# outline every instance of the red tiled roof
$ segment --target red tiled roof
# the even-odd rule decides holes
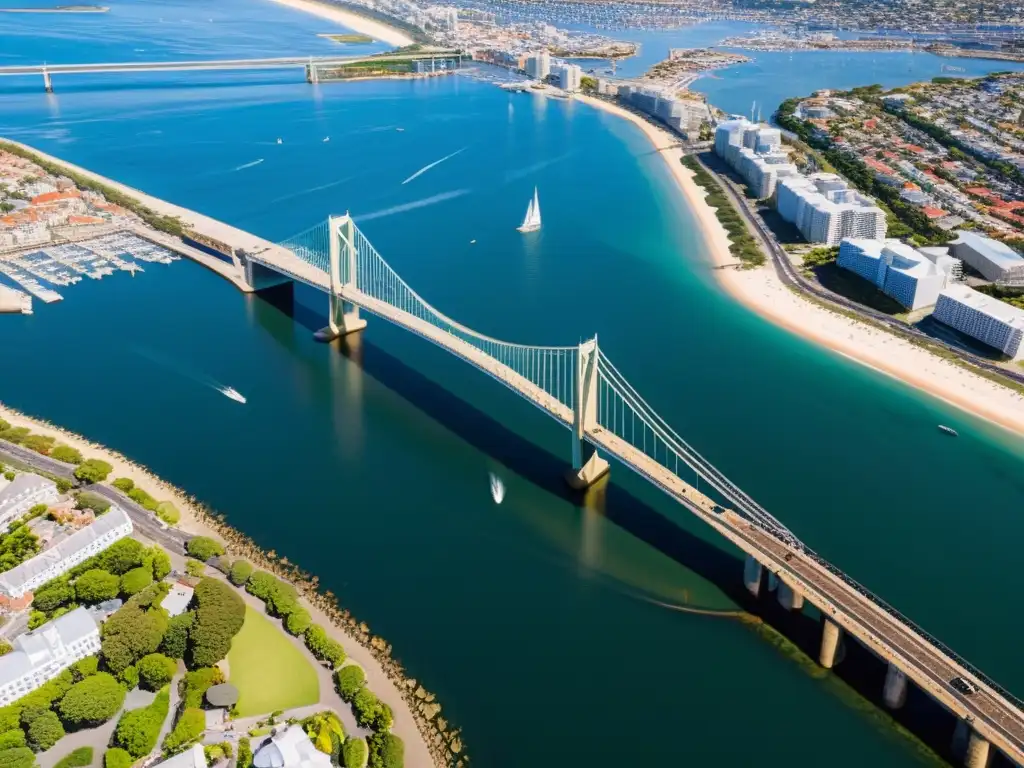
[[[945,211],[941,209],[932,207],[926,206],[922,208],[922,212],[930,219],[938,219],[943,217],[947,215]]]
[[[79,198],[81,194],[77,189],[64,192],[51,192],[36,196],[31,200],[32,204],[42,204],[67,199]]]

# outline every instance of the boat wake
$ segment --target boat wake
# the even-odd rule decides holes
[[[469,147],[464,147],[444,157],[429,164],[418,170],[402,182],[402,186],[412,181],[433,168],[459,154]]]
[[[335,187],[353,179],[356,176],[349,176],[338,180],[321,185],[319,185],[275,198],[270,202],[274,203],[279,202],[306,195],[310,193]]]
[[[442,193],[426,198],[366,214],[356,216],[352,218],[359,222],[363,222],[385,217],[436,204],[468,194],[472,190],[466,189],[461,189],[453,191]]]
[[[253,167],[258,165],[264,162],[263,157],[254,161],[235,167],[232,171],[238,171]]]
[[[524,167],[507,172],[504,178],[505,183],[507,183],[529,176],[551,165],[565,160],[574,154],[573,152],[568,152],[556,157],[540,161]]]
[[[216,391],[225,396],[242,404],[246,404],[247,400],[242,394],[232,387],[224,385],[209,376],[191,369],[186,365],[174,361],[158,353],[148,349],[137,347],[131,347],[132,352],[162,368],[181,376],[186,379]]]
[[[505,488],[503,483],[500,478],[493,473],[489,473],[490,490],[493,499],[496,504],[501,504],[505,495]]]

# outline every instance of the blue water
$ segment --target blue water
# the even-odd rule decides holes
[[[65,301],[2,320],[0,399],[125,452],[218,509],[260,543],[303,565],[389,641],[413,674],[436,692],[482,766],[715,762],[724,765],[796,765],[897,766],[914,759],[907,741],[853,711],[829,683],[812,679],[739,623],[666,609],[663,605],[729,610],[741,570],[737,555],[619,466],[605,497],[581,508],[560,489],[568,436],[497,386],[411,336],[374,319],[350,357],[311,341],[325,311],[323,296],[300,290],[295,320],[191,263],[66,288]],[[599,333],[602,348],[652,405],[692,443],[803,538],[1008,685],[1024,690],[1015,639],[1022,625],[1003,597],[1022,587],[1017,565],[1023,441],[764,323],[718,291],[694,225],[659,157],[632,125],[581,105],[519,96],[464,78],[307,86],[297,70],[244,75],[219,73],[63,77],[49,98],[35,80],[0,82],[0,133],[264,236],[281,239],[347,209],[393,266],[431,303],[482,332],[527,343],[564,344]],[[0,50],[26,60],[61,55],[65,61],[128,57],[138,46],[154,57],[295,54],[323,50],[325,23],[272,6],[229,0],[205,7],[118,3],[119,37],[79,33],[84,17],[0,17]],[[751,86],[736,85],[737,110],[771,87],[780,97],[826,85],[813,70],[786,84],[750,71]],[[196,47],[189,22],[152,33],[152,20],[221,18],[236,31]],[[529,239],[514,232],[535,184],[539,189],[546,227]],[[239,389],[250,401],[242,407],[196,381],[191,371]],[[503,475],[509,492],[500,508],[489,501],[487,472]],[[460,153],[403,185],[413,173],[459,149]],[[955,442],[936,432],[940,421],[961,431]],[[72,386],[54,370],[76,371]]]

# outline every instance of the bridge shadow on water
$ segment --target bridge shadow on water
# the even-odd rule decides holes
[[[858,643],[847,638],[845,657],[830,673],[817,665],[822,629],[820,612],[808,604],[803,611],[788,611],[779,604],[765,574],[758,599],[750,595],[742,581],[743,559],[727,542],[724,549],[695,535],[614,481],[607,482],[584,503],[584,495],[569,488],[563,479],[569,456],[555,454],[511,430],[495,418],[463,400],[374,343],[362,338],[354,345],[341,338],[329,346],[361,370],[482,453],[553,496],[600,512],[606,520],[716,586],[745,612],[760,618],[769,629],[756,622],[744,622],[815,678],[831,679],[833,693],[881,729],[894,730],[916,746],[922,764],[935,763],[936,757],[953,761],[950,747],[957,718],[911,683],[905,705],[893,714],[884,705],[882,696],[887,664]],[[283,346],[292,347],[294,327],[279,322],[282,312],[311,334],[326,324],[326,317],[295,301],[289,291],[277,290],[255,302],[255,317]],[[991,766],[1012,765],[995,749]],[[632,470],[616,464],[611,475]]]

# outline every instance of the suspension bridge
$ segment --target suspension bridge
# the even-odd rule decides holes
[[[893,709],[902,706],[911,681],[956,715],[955,749],[970,768],[985,766],[995,747],[1020,766],[1024,764],[1024,714],[1022,702],[882,600],[805,546],[792,532],[706,460],[660,417],[600,348],[596,337],[573,346],[538,346],[501,341],[464,326],[430,304],[399,277],[347,215],[330,219],[260,252],[239,254],[254,290],[284,280],[297,280],[328,293],[330,322],[317,336],[327,341],[367,327],[361,311],[393,323],[450,352],[516,393],[570,431],[571,465],[566,478],[576,488],[588,487],[608,472],[610,457],[643,477],[747,554],[743,580],[756,597],[765,583],[785,608],[799,611],[806,601],[820,609],[823,627],[819,662],[828,669],[841,660],[847,636],[855,639],[888,664],[883,700]]]

